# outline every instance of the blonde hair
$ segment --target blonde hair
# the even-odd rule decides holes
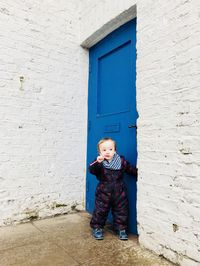
[[[100,152],[100,149],[99,148],[101,144],[107,141],[112,141],[114,144],[115,152],[116,150],[116,144],[115,140],[111,139],[113,138],[106,137],[104,138],[103,138],[98,142],[97,147],[98,152]]]

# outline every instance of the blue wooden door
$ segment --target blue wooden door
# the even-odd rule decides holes
[[[133,20],[120,27],[90,49],[89,54],[90,65],[89,84],[88,109],[88,134],[87,157],[87,166],[97,155],[97,150],[96,146],[98,141],[103,137],[110,137],[117,141],[117,152],[133,164],[136,164],[137,153],[136,144],[136,121],[137,117],[136,104],[136,89],[135,85],[136,77],[136,20]],[[129,232],[137,234],[136,217],[136,182],[133,177],[127,176],[124,178],[128,188],[129,206]],[[94,206],[94,199],[97,182],[96,177],[87,172],[86,185],[86,208],[88,212],[92,213]]]

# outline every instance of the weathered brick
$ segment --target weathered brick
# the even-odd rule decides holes
[[[84,204],[85,182],[85,155],[81,151],[85,151],[86,129],[87,91],[82,88],[87,86],[87,79],[84,68],[85,62],[85,52],[80,46],[79,36],[80,26],[80,6],[79,1],[62,1],[57,2],[50,0],[45,4],[37,0],[31,3],[27,1],[1,1],[0,14],[0,86],[1,90],[0,105],[0,137],[1,149],[0,154],[1,212],[0,225],[5,225],[23,220],[27,220],[34,216],[39,218],[70,211],[72,206]]]
[[[171,0],[167,1],[143,0],[119,0],[114,4],[112,0],[58,1],[49,0],[44,2],[38,1],[1,1],[0,14],[0,139],[1,146],[0,157],[0,179],[1,187],[0,196],[1,212],[0,225],[31,219],[31,217],[44,217],[69,211],[76,205],[82,204],[84,200],[85,187],[87,96],[88,52],[80,47],[81,42],[84,46],[89,47],[119,26],[135,16],[137,10],[137,109],[139,113],[137,137],[138,141],[138,165],[139,171],[137,200],[139,240],[141,244],[173,261],[182,265],[200,265],[199,224],[199,182],[200,164],[199,141],[200,113],[199,69],[200,47],[199,35],[200,23],[199,16],[200,0]]]

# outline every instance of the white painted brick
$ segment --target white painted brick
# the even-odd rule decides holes
[[[0,193],[1,209],[0,225],[27,220],[32,216],[43,217],[70,211],[76,205],[84,205],[85,183],[85,170],[86,162],[85,157],[86,139],[87,95],[87,62],[86,53],[80,46],[79,36],[80,26],[80,6],[79,1],[65,1],[61,0],[57,2],[49,0],[45,3],[24,1],[1,1],[0,32],[0,119],[0,141],[1,145],[0,160],[0,175],[1,189]],[[21,87],[20,76],[25,77]],[[67,206],[58,206],[63,204]]]
[[[199,75],[200,71],[198,63],[193,63],[199,61],[199,38],[193,36],[200,26],[196,19],[197,1],[169,1],[165,4],[160,2],[158,6],[156,2],[148,1],[151,7],[144,1],[138,1],[138,50],[137,95],[139,116],[138,131],[138,165],[139,171],[138,196],[138,215],[140,239],[140,243],[173,261],[182,265],[200,265],[200,247],[197,232],[200,224],[199,215],[200,206],[198,186],[200,181],[199,177],[200,169],[199,136],[200,121],[199,102],[200,96],[199,85]],[[175,232],[171,229],[173,224],[179,229]],[[161,178],[165,180],[162,185]],[[146,152],[145,156],[142,152]]]
[[[80,47],[81,43],[88,48],[113,30],[135,16],[137,7],[137,107],[139,113],[137,137],[139,174],[138,179],[137,201],[139,240],[141,244],[174,262],[186,266],[200,265],[200,238],[199,234],[200,220],[199,186],[200,182],[200,141],[199,137],[200,127],[200,63],[199,12],[200,0],[172,0],[166,1],[156,0],[120,0],[115,3],[111,0],[59,1],[17,1],[13,2],[3,0],[1,4],[0,11],[0,141],[1,145],[0,158],[0,183],[1,225],[28,219],[32,216],[44,217],[70,211],[75,205],[79,206],[83,204],[85,189],[85,172],[87,100],[88,52]],[[24,83],[20,83],[20,76],[24,76]],[[63,203],[67,206],[58,206]]]

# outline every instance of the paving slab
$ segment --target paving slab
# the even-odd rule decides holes
[[[52,218],[34,221],[29,223],[0,228],[0,266],[30,266],[34,265],[43,266],[74,266],[78,265],[93,266],[91,265],[100,266],[118,266],[123,265],[132,266],[172,266],[173,264],[143,248],[139,245],[136,236],[131,235],[128,241],[120,241],[115,233],[111,231],[108,225],[104,231],[104,240],[98,241],[91,236],[91,230],[89,225],[90,215],[85,212],[75,212],[75,213],[59,216]]]

